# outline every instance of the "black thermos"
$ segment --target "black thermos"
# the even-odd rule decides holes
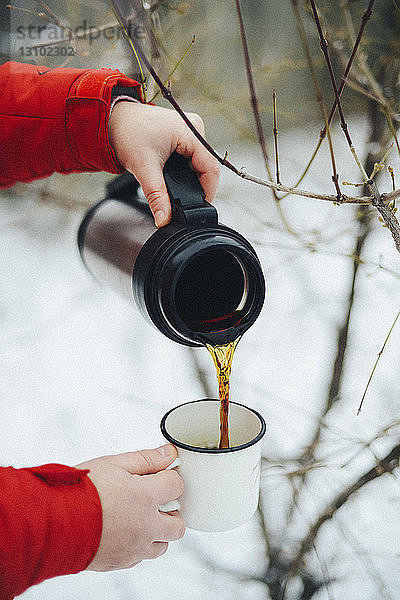
[[[164,175],[172,207],[171,223],[159,229],[155,227],[152,215],[147,203],[137,195],[139,185],[131,174],[125,173],[107,185],[107,197],[89,211],[81,224],[78,235],[80,253],[87,268],[97,279],[124,293],[130,299],[134,299],[141,313],[160,331],[174,341],[190,346],[198,346],[207,343],[217,345],[233,341],[251,326],[259,315],[265,297],[265,285],[260,263],[254,250],[248,241],[237,232],[219,223],[216,208],[206,201],[204,192],[196,175],[185,158],[174,152],[165,165]]]

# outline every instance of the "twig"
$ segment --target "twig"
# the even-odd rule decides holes
[[[195,42],[195,35],[193,35],[192,39],[188,45],[186,49],[175,65],[171,72],[167,75],[166,82],[168,82],[172,78],[178,68],[185,58]],[[160,89],[157,90],[157,91],[150,100],[149,102],[152,103],[157,97],[160,93]]]
[[[315,459],[315,453],[320,441],[324,422],[323,421],[336,401],[338,400],[343,373],[345,356],[348,343],[348,337],[356,290],[356,280],[359,267],[361,263],[360,258],[363,247],[370,230],[370,220],[365,208],[359,218],[359,231],[353,252],[353,256],[360,260],[353,260],[353,272],[348,296],[346,314],[344,319],[337,333],[337,340],[336,353],[327,398],[312,440],[305,449],[297,461],[301,464],[311,464]],[[307,470],[301,478],[301,483],[297,490],[296,501],[301,492],[307,476]],[[294,505],[289,515],[289,519],[292,519]]]
[[[366,78],[370,87],[371,87],[373,94],[371,94],[364,89],[363,86],[358,86],[358,91],[369,97],[370,97],[383,106],[383,111],[391,133],[393,137],[399,154],[400,154],[400,145],[394,125],[392,115],[392,109],[384,95],[381,87],[368,65],[363,51],[357,52],[357,62],[359,68]],[[349,36],[353,40],[355,36],[353,22],[349,9],[347,0],[341,0],[341,8],[343,9]],[[353,82],[350,86],[356,87]]]
[[[379,161],[374,163],[373,169],[371,173],[368,178],[371,182],[375,177],[384,167],[387,158],[392,149],[394,144],[392,143],[386,151],[383,156]],[[341,184],[356,187],[360,187],[365,185],[365,182],[361,183],[355,183],[344,181]]]
[[[239,0],[235,0],[236,11],[239,23],[240,32],[245,64],[247,78],[254,119],[259,143],[261,148],[268,177],[272,181],[272,173],[269,164],[269,158],[262,126],[258,103],[258,99],[256,94],[253,75],[247,41]],[[295,232],[291,228],[287,221],[280,204],[280,199],[276,193],[276,189],[272,188],[273,196],[280,216],[288,232],[296,236]],[[277,181],[278,185],[281,181]]]
[[[330,130],[330,123],[327,114],[323,95],[320,87],[318,81],[312,59],[304,26],[301,19],[297,4],[297,0],[292,0],[292,4],[304,51],[306,55],[307,61],[312,79],[317,99],[325,125],[324,136],[327,134],[332,167],[332,180],[335,186],[337,197],[337,201],[341,203],[342,193],[339,184],[333,145]],[[313,153],[313,160],[317,154]],[[322,139],[320,137],[320,144],[322,143]],[[307,166],[309,167],[311,163]]]
[[[241,40],[243,50],[250,96],[257,133],[258,138],[263,155],[265,164],[269,178],[272,179],[271,171],[269,165],[269,158],[262,126],[258,105],[258,101],[255,88],[250,58],[245,31],[239,0],[235,0],[236,10],[240,28]]]
[[[392,182],[392,186],[393,192],[395,189],[395,179],[394,172],[393,168],[389,165],[387,168],[390,174]]]
[[[372,447],[373,443],[382,439],[390,434],[399,438],[399,431],[392,433],[392,430],[396,429],[399,430],[400,424],[400,420],[395,420],[387,425],[377,433],[368,441],[361,440],[357,440],[356,443],[361,446],[361,447],[354,452],[353,455],[348,458],[345,463],[341,464],[341,468],[347,467],[350,463],[358,458],[364,451],[369,451],[376,461],[379,460],[376,453]]]
[[[271,181],[265,180],[249,174],[242,170],[235,169],[235,173],[244,179],[265,187],[273,188],[277,191],[284,192],[298,196],[323,200],[335,203],[338,203],[338,199],[336,195],[333,195],[316,193],[288,186],[281,184],[277,184]],[[374,197],[372,196],[360,196],[362,197],[342,195],[340,200],[340,204],[348,204],[373,205]],[[390,193],[391,198],[395,198],[400,197],[400,188],[394,192]]]
[[[361,26],[356,39],[354,43],[351,55],[344,72],[338,91],[340,97],[347,82],[348,76],[352,66],[360,44],[364,31],[366,25],[372,14],[372,8],[375,0],[370,0],[369,4],[363,16]],[[327,131],[326,126],[321,130],[319,140],[313,154],[299,178],[294,185],[295,188],[301,183],[309,170],[315,158],[318,153],[323,141],[326,136]],[[292,0],[292,5],[294,9],[297,25],[301,24],[302,25],[297,6],[299,0]],[[328,118],[328,124],[330,125],[337,108],[337,100],[336,96]],[[300,36],[304,47],[304,38],[306,41],[306,37],[304,27],[300,26],[299,29]]]
[[[399,311],[392,324],[381,349],[379,352],[372,370],[358,408],[357,415],[359,415],[361,411],[365,397],[379,361],[384,351],[386,345],[392,332],[395,325],[400,315],[400,311]]]
[[[50,17],[55,24],[59,27],[64,30],[66,30],[66,29],[62,22],[47,4],[44,0],[36,0],[36,1],[44,10]],[[71,36],[71,31],[70,34]]]
[[[382,205],[382,199],[375,182],[368,179],[368,176],[361,162],[353,145],[352,141],[344,115],[337,86],[332,64],[330,57],[326,40],[323,34],[318,12],[314,0],[310,0],[313,13],[320,39],[320,43],[322,51],[326,60],[333,90],[335,95],[338,111],[340,115],[341,126],[354,159],[361,173],[366,186],[373,196],[373,206],[377,209],[385,224],[392,236],[398,251],[400,252],[400,224],[397,219],[394,212],[384,205]]]
[[[307,534],[301,543],[299,549],[288,570],[288,580],[295,576],[303,562],[304,557],[312,548],[318,533],[321,527],[325,522],[333,517],[336,511],[340,509],[353,494],[372,481],[378,478],[385,473],[390,473],[399,465],[400,451],[400,445],[396,445],[384,458],[377,462],[375,466],[360,477],[343,491],[337,495],[335,499],[331,502],[319,516],[315,522],[310,528]]]
[[[334,72],[330,56],[326,39],[323,33],[319,16],[314,0],[310,0],[313,13],[319,36],[320,40],[320,46],[326,61],[335,97],[336,105],[340,116],[341,126],[347,141],[350,148],[353,148],[353,144],[344,115]],[[369,179],[361,165],[362,172],[365,176],[365,180]],[[358,158],[356,161],[359,166]]]
[[[276,91],[277,90],[273,89],[273,117],[274,125],[273,129],[274,139],[275,157],[276,169],[276,183],[281,184],[280,178],[279,167],[278,141],[277,115],[276,98]]]
[[[368,6],[365,11],[363,15],[361,25],[356,39],[353,45],[352,51],[351,55],[344,72],[342,78],[338,91],[338,96],[340,98],[344,89],[349,74],[358,51],[365,28],[372,14],[372,11],[375,0],[370,0]],[[328,121],[330,124],[338,106],[337,98],[335,95],[335,98]]]

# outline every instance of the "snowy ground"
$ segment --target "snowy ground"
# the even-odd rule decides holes
[[[68,181],[68,193],[93,203],[101,197],[103,176],[56,177],[0,198],[1,241],[0,280],[1,357],[0,378],[1,464],[23,466],[52,462],[73,464],[98,455],[160,445],[159,418],[173,405],[205,396],[194,367],[192,351],[170,341],[151,328],[134,309],[112,293],[98,286],[83,269],[74,241],[82,213],[35,201],[36,190],[44,186],[59,193]],[[306,249],[283,228],[269,193],[224,171],[217,203],[221,221],[239,230],[254,243],[263,265],[269,293],[261,316],[239,345],[232,369],[232,398],[259,409],[269,424],[263,454],[277,465],[264,471],[262,485],[272,539],[283,535],[287,480],[280,476],[279,458],[296,456],[310,439],[330,377],[335,347],[335,329],[342,319],[351,262],[346,255],[353,249],[354,208],[291,197],[282,203],[290,223],[317,251]],[[376,356],[399,308],[400,279],[388,271],[400,272],[400,259],[388,232],[378,224],[370,237],[362,265],[355,317],[351,325],[350,348],[341,398],[330,415],[320,454],[325,467],[316,473],[292,530],[284,532],[291,540],[297,539],[335,491],[374,463],[371,451],[364,451],[345,468],[339,468],[379,431],[400,418],[399,397],[400,325],[394,330],[373,381],[362,414],[356,418],[356,410]],[[76,600],[199,600],[204,598],[250,600],[268,597],[263,585],[253,580],[267,564],[257,516],[248,525],[226,534],[202,534],[190,531],[156,562],[144,562],[131,571],[104,574],[86,573],[45,582],[23,594],[26,600],[69,598]],[[327,524],[319,539],[329,573],[339,578],[330,590],[334,599],[400,598],[399,540],[399,477],[386,477],[371,485],[368,493],[359,493],[347,510],[336,514],[334,526]],[[283,179],[292,182],[316,140],[315,131],[280,136]],[[263,174],[258,148],[230,148],[232,160],[258,174]],[[329,164],[324,153],[313,174],[302,186],[331,193]],[[197,357],[216,392],[215,373],[208,352],[198,348]],[[387,436],[372,447],[382,457],[396,438]],[[341,179],[355,179],[354,170],[341,168]],[[345,148],[338,151],[343,164],[352,164]],[[326,589],[317,598],[328,598]]]

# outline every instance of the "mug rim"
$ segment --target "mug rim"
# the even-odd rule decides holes
[[[168,417],[171,413],[180,408],[187,405],[203,402],[215,402],[220,403],[219,399],[215,399],[203,398],[204,399],[195,400],[183,403],[172,408],[163,416],[160,424],[160,428],[163,435],[169,442],[178,447],[189,451],[210,454],[217,454],[235,452],[248,448],[260,441],[266,432],[266,422],[260,413],[254,409],[238,402],[230,401],[230,404],[240,406],[253,413],[259,420],[261,425],[261,429],[257,436],[245,443],[240,445],[227,448],[206,448],[194,446],[180,441],[173,437],[167,430],[165,424]]]

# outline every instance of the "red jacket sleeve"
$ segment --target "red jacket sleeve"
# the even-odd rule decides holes
[[[121,94],[125,88],[135,89],[140,99],[140,85],[116,70],[104,69],[48,68],[22,63],[8,62],[0,66],[0,187],[8,187],[17,182],[26,182],[49,175],[56,171],[61,173],[103,171],[120,174],[123,170],[117,160],[108,140],[108,124],[112,87],[117,86]]]
[[[88,471],[55,464],[51,464],[28,469],[0,468],[0,600],[10,600],[31,586],[51,577],[75,573],[84,570],[93,559],[100,542],[102,527],[102,511],[97,489],[87,476]]]

